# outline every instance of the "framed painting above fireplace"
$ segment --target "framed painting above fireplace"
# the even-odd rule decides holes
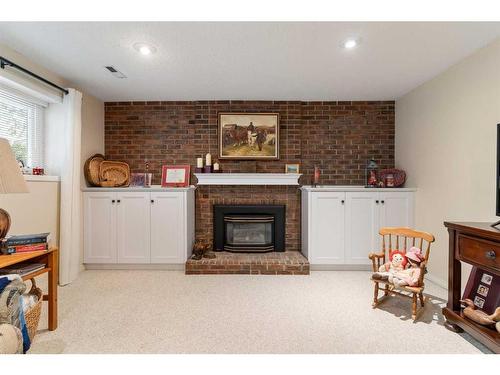
[[[219,152],[219,159],[225,159],[248,160],[275,160],[279,159],[279,113],[219,113],[218,118]]]

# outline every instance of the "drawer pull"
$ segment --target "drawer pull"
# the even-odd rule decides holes
[[[495,251],[491,250],[486,252],[486,258],[491,259],[491,260],[496,259],[496,255]]]

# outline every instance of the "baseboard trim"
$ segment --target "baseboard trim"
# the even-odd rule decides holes
[[[85,264],[84,266],[86,270],[160,270],[185,271],[185,264]]]
[[[436,277],[431,274],[426,274],[424,278],[439,286],[445,289],[448,289],[447,281],[444,280],[440,278]]]
[[[313,271],[370,271],[371,269],[371,265],[365,265],[363,264],[355,265],[335,264],[337,265],[323,264],[311,264],[310,266],[310,270]]]

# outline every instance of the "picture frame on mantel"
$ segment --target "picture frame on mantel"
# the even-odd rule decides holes
[[[279,113],[253,113],[231,112],[218,112],[218,127],[219,159],[246,160],[279,160],[279,128],[280,118]]]

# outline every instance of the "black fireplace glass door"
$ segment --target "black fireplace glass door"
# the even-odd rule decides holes
[[[248,250],[252,249],[257,250],[269,250],[273,248],[274,238],[274,216],[250,215],[228,215],[224,217],[225,229],[225,248],[229,250]]]
[[[226,224],[226,243],[233,246],[241,245],[245,246],[252,245],[272,245],[272,223],[254,223],[250,222],[242,223],[234,223],[230,222]]]

